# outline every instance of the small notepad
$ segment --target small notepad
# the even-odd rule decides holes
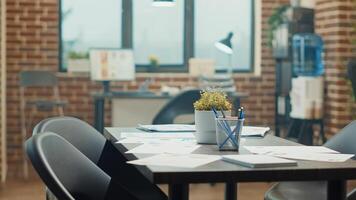
[[[222,160],[236,164],[247,167],[254,168],[259,168],[276,167],[280,167],[297,166],[297,162],[293,160],[291,160],[280,158],[270,156],[249,154],[250,155],[228,155],[222,156]]]

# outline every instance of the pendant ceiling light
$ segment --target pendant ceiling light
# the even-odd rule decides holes
[[[175,5],[175,0],[153,0],[152,5],[158,7],[170,7]]]

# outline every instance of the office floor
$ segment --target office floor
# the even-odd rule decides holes
[[[0,200],[45,200],[44,191],[44,184],[36,177],[29,180],[30,181],[18,180],[10,180],[4,185],[0,185]],[[190,188],[191,191],[190,196],[190,200],[216,200],[223,199],[224,185],[222,184],[216,184],[212,186],[208,184],[198,184],[196,185],[191,185]],[[239,200],[259,200],[263,199],[264,192],[270,187],[271,183],[244,183],[239,185]],[[356,188],[356,181],[349,183],[349,189]],[[162,186],[163,191],[167,191],[167,186]]]

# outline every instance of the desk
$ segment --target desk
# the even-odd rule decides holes
[[[96,93],[92,94],[92,95],[94,99],[94,126],[99,132],[103,133],[105,124],[105,100],[107,99],[109,100],[117,98],[134,99],[169,99],[173,97],[173,96],[161,94],[158,94],[150,92],[137,92],[133,91],[135,92],[120,92],[100,93]],[[229,97],[233,103],[234,107],[236,108],[240,107],[242,98],[246,98],[248,95],[245,93],[232,93],[227,95],[229,96]]]
[[[341,199],[345,199],[346,195],[346,180],[356,179],[356,160],[351,160],[341,163],[333,163],[310,161],[298,161],[298,166],[292,167],[264,168],[252,169],[229,163],[220,160],[206,165],[191,169],[157,166],[136,166],[138,170],[142,172],[152,183],[159,184],[169,184],[169,190],[170,199],[175,200],[181,200],[188,199],[189,187],[189,183],[200,183],[223,182],[227,183],[226,199],[236,199],[236,182],[255,182],[278,181],[317,181],[323,180],[328,182],[328,200]],[[265,138],[247,138],[241,145],[240,153],[244,154],[248,152],[242,147],[245,145],[279,145],[286,146],[301,145],[278,137],[266,134]],[[106,128],[104,134],[107,139],[113,143],[117,141],[120,137],[120,132],[138,132],[138,130],[133,128]],[[116,148],[129,160],[146,157],[148,155],[136,154],[125,154],[124,152],[137,146],[139,144],[115,144]],[[193,153],[219,155],[234,154],[237,152],[224,152],[218,151],[216,145],[203,145]]]

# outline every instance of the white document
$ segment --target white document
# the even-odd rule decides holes
[[[301,152],[299,153],[292,153],[284,154],[270,153],[265,155],[268,155],[273,156],[290,159],[303,160],[315,161],[330,162],[344,162],[354,156],[353,154],[348,154],[328,153],[317,153],[311,154]]]
[[[119,143],[123,144],[132,143],[141,143],[146,144],[146,143],[150,144],[171,143],[177,143],[182,142],[186,143],[186,142],[194,144],[196,144],[196,140],[193,138],[156,138],[138,137],[129,137],[121,139],[115,143]]]
[[[269,127],[263,127],[247,126],[243,126],[242,131],[242,132],[241,136],[244,137],[252,137],[256,136],[260,137],[264,137],[265,135],[270,129]]]
[[[228,155],[222,156],[222,160],[240,165],[247,167],[255,168],[270,167],[282,167],[293,166],[297,166],[297,162],[293,160],[289,160],[266,155],[259,155],[252,154],[248,155]]]
[[[167,139],[175,139],[173,138],[180,139],[193,139],[195,138],[192,132],[161,132],[157,133],[153,132],[122,132],[120,135],[121,138],[139,137],[142,138],[148,138]]]
[[[196,150],[196,149],[200,147],[200,145],[193,144],[191,143],[157,143],[155,144],[143,144],[126,152],[126,153],[139,154],[161,154],[165,153],[176,154],[189,154]]]
[[[195,130],[195,125],[179,124],[172,124],[154,125],[143,125],[139,124],[137,128],[146,131],[163,132],[194,132]]]
[[[284,154],[299,153],[306,154],[325,153],[340,153],[326,147],[320,146],[244,146],[244,148],[245,148],[252,153],[257,154],[269,154],[269,155],[274,153],[279,154]]]
[[[207,164],[218,160],[222,157],[219,156],[213,155],[189,154],[190,155],[175,154],[160,154],[154,156],[137,160],[131,161],[126,162],[130,164],[141,165],[163,166],[177,167],[182,168],[193,168]]]

